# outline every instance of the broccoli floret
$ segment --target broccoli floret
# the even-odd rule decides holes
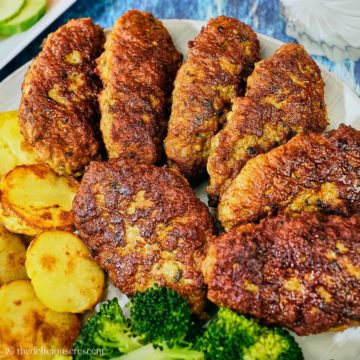
[[[82,327],[80,334],[73,347],[74,353],[74,360],[87,360],[110,359],[131,351],[143,346],[141,339],[135,336],[131,328],[129,321],[125,318],[116,298],[105,303],[100,306],[100,311],[89,318]]]
[[[101,360],[105,359],[132,360],[144,359],[149,360],[171,360],[175,359],[190,360],[216,360],[220,359],[233,360],[303,360],[303,356],[300,348],[291,335],[285,330],[281,328],[261,325],[254,320],[238,314],[226,308],[220,308],[215,319],[205,328],[201,322],[191,314],[188,305],[184,299],[173,290],[155,286],[142,293],[137,293],[131,301],[130,310],[131,320],[125,318],[116,298],[101,305],[100,311],[89,318],[82,328],[80,335],[74,345],[74,360]]]
[[[254,320],[238,314],[228,309],[220,308],[218,314],[217,319],[211,322],[203,336],[198,339],[195,345],[195,349],[203,351],[207,360],[227,359],[233,360],[302,360],[303,356],[300,348],[291,335],[286,330],[276,327],[270,327],[261,325]]]
[[[230,310],[225,308],[220,308],[217,315],[217,318],[211,322],[202,337],[198,339],[195,345],[195,349],[205,352],[206,359],[213,360],[223,359],[232,360],[239,360],[243,359],[243,355],[244,349],[254,344],[259,336],[261,329],[259,325],[252,320],[245,317],[241,316]]]
[[[171,348],[165,347],[154,347],[153,344],[149,344],[141,348],[131,352],[113,360],[138,360],[142,359],[151,360],[173,360],[177,359],[182,360],[204,360],[205,356],[203,352],[193,350],[187,347],[182,347],[178,345]]]
[[[145,343],[165,343],[169,348],[180,342],[185,338],[189,331],[191,321],[191,313],[188,305],[185,299],[180,296],[177,292],[171,289],[155,285],[143,292],[139,292],[130,300],[130,316],[133,328],[136,333],[143,336]]]
[[[193,316],[187,303],[177,292],[171,289],[155,285],[143,292],[138,293],[130,300],[130,315],[132,326],[136,334],[142,337],[145,343],[150,343],[141,348],[120,357],[121,360],[143,359],[152,360],[170,360],[174,359],[193,360],[204,360],[204,353],[200,351],[196,351],[192,349],[192,340],[202,333],[202,324]]]
[[[244,351],[244,360],[299,360],[303,359],[303,355],[299,346],[289,332],[281,328],[275,327],[264,328],[264,331],[257,340],[256,343]]]
[[[185,338],[185,342],[193,344],[196,343],[197,339],[202,336],[206,330],[205,326],[206,322],[193,314],[191,316],[189,329],[187,334]]]

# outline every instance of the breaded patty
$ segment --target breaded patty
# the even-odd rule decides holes
[[[210,183],[207,189],[209,195],[214,201],[226,189],[248,160],[260,153],[264,153],[277,146],[286,142],[294,135],[299,132],[319,132],[324,131],[327,125],[326,109],[324,99],[324,84],[318,66],[301,45],[293,44],[287,44],[280,47],[271,58],[262,61],[256,64],[254,72],[248,79],[245,97],[239,97],[233,100],[232,110],[227,117],[227,122],[223,129],[213,138],[207,168],[210,178]]]
[[[164,152],[162,142],[166,133],[168,104],[176,72],[182,60],[182,56],[175,48],[167,29],[152,14],[135,10],[130,10],[117,20],[105,44],[105,51],[99,59],[97,68],[101,78],[104,88],[99,98],[101,113],[101,129],[104,141],[109,157],[135,158],[149,164],[158,163],[162,158]]]
[[[81,174],[88,163],[98,157],[99,147],[98,137],[99,129],[99,112],[97,98],[101,83],[95,74],[95,60],[102,52],[105,39],[102,29],[98,26],[93,24],[90,18],[84,18],[70,21],[48,36],[42,45],[42,50],[32,63],[24,79],[22,90],[22,97],[19,112],[22,132],[25,138],[34,148],[40,159],[48,164],[59,174],[71,174],[76,176]]]
[[[205,204],[198,200],[187,182],[176,170],[137,163],[131,160],[112,159],[107,162],[92,162],[82,180],[80,189],[73,203],[76,227],[81,237],[92,252],[95,259],[108,273],[113,284],[127,295],[132,295],[137,291],[142,291],[155,283],[172,288],[177,291],[188,300],[194,312],[201,313],[206,297],[206,289],[201,271],[201,263],[204,257],[205,246],[209,238],[214,232],[212,218]]]
[[[342,328],[360,324],[360,219],[358,215],[348,218],[343,218],[335,215],[305,214],[298,217],[291,217],[281,214],[274,218],[266,218],[258,224],[250,224],[239,226],[211,241],[203,266],[203,270],[208,289],[208,298],[219,306],[225,306],[244,314],[248,314],[272,323],[287,327],[300,335],[323,332],[335,328]]]
[[[205,172],[207,159],[210,151],[210,141],[223,123],[231,100],[242,93],[242,89],[247,77],[252,71],[255,62],[259,60],[259,43],[256,35],[250,27],[235,19],[222,16],[211,19],[194,41],[189,42],[189,52],[187,61],[182,65],[176,77],[171,114],[167,136],[165,140],[165,150],[170,163],[178,167],[187,178],[196,178]]]
[[[298,134],[287,143],[266,153],[249,160],[240,173],[221,196],[218,211],[218,217],[224,227],[228,229],[238,224],[255,221],[267,215],[282,210],[289,213],[312,212],[320,211],[345,215],[360,214],[360,131],[345,125],[341,125],[338,129],[319,134]]]

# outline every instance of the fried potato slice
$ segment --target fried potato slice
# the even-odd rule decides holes
[[[34,239],[27,250],[26,257],[26,269],[37,295],[42,302],[51,309],[55,311],[77,313],[93,308],[100,299],[104,289],[105,281],[104,274],[101,268],[91,259],[91,255],[85,244],[74,234],[66,231],[50,231],[43,233]]]
[[[4,353],[7,360],[32,360],[53,359],[56,354],[51,354],[52,350],[62,351],[70,350],[73,343],[78,335],[80,327],[80,322],[76,315],[65,313],[58,313],[49,309],[37,298],[33,288],[29,280],[17,280],[4,285],[0,289],[0,354]],[[49,350],[47,355],[45,350]]]
[[[17,111],[1,112],[0,115],[0,159],[2,160],[0,163],[0,177],[18,165],[29,164],[34,164],[39,162],[33,149],[25,140],[20,130],[20,124]]]
[[[37,235],[43,231],[55,229],[70,229],[73,223],[72,202],[78,188],[78,182],[72,178],[57,175],[55,172],[45,165],[41,164],[35,165],[26,165],[18,166],[5,175],[0,185],[1,195],[1,216],[3,224],[9,231],[29,235]]]
[[[26,249],[25,245],[20,237],[7,231],[4,227],[0,225],[0,286],[11,281],[21,279],[26,279],[27,277],[25,267],[25,259]]]

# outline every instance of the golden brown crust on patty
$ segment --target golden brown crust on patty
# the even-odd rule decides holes
[[[346,215],[360,214],[360,131],[345,125],[340,125],[339,129],[319,134],[298,134],[287,143],[266,153],[249,160],[240,173],[221,196],[218,211],[218,216],[223,226],[227,229],[239,224],[255,221],[278,210],[295,213],[304,212],[316,212],[320,211]]]
[[[95,68],[95,60],[101,53],[105,39],[102,29],[98,26],[93,24],[90,18],[71,20],[49,36],[42,45],[42,50],[32,63],[25,77],[22,89],[22,97],[19,112],[22,132],[26,140],[33,146],[41,160],[47,162],[58,174],[65,174],[80,175],[89,162],[98,157],[99,143],[97,139],[99,116],[97,97],[100,87],[100,82],[94,72]]]
[[[208,289],[208,298],[219,306],[225,306],[242,313],[260,318],[269,323],[275,323],[288,328],[300,335],[323,332],[340,327],[345,328],[359,323],[360,319],[360,217],[343,218],[333,215],[306,214],[292,218],[283,214],[273,218],[266,218],[258,224],[249,224],[237,227],[210,241],[206,259],[203,264],[203,270]]]
[[[207,168],[210,178],[210,184],[207,189],[210,197],[216,200],[219,196],[230,184],[248,160],[260,153],[267,152],[272,148],[288,141],[290,137],[299,132],[320,132],[326,129],[327,123],[326,109],[324,99],[324,83],[321,77],[321,72],[314,60],[309,56],[301,45],[293,44],[287,44],[280,47],[271,58],[261,61],[255,65],[255,70],[248,79],[246,95],[233,100],[232,112],[228,114],[227,122],[223,129],[213,138]]]
[[[206,206],[197,199],[187,182],[177,171],[165,167],[161,168],[152,165],[140,164],[130,160],[112,159],[107,162],[93,162],[85,174],[73,205],[76,226],[81,237],[92,252],[96,261],[107,271],[113,284],[127,295],[132,295],[137,291],[141,291],[155,283],[169,287],[177,291],[187,299],[196,313],[201,313],[205,302],[206,292],[201,271],[201,266],[207,241],[214,233],[212,219]]]
[[[165,150],[170,163],[176,165],[184,175],[190,178],[195,178],[204,173],[210,149],[210,142],[224,121],[224,116],[232,99],[241,94],[241,87],[252,70],[255,62],[259,60],[259,43],[255,34],[250,27],[235,19],[222,16],[211,19],[194,41],[189,43],[189,53],[187,61],[181,67],[177,75],[174,88],[172,109],[167,136],[165,140]]]
[[[172,89],[173,80],[183,56],[176,50],[167,29],[152,14],[131,10],[118,19],[105,44],[105,51],[98,61],[98,70],[104,86],[99,98],[101,113],[101,129],[109,157],[135,158],[150,164],[157,163],[163,158],[163,147],[162,142],[165,135],[167,122],[166,115],[167,105]]]

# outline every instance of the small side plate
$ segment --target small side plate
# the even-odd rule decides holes
[[[36,37],[75,2],[77,0],[48,0],[47,10],[43,17],[34,25],[28,30],[24,32],[11,36],[0,36],[0,70],[9,62],[21,51]]]

